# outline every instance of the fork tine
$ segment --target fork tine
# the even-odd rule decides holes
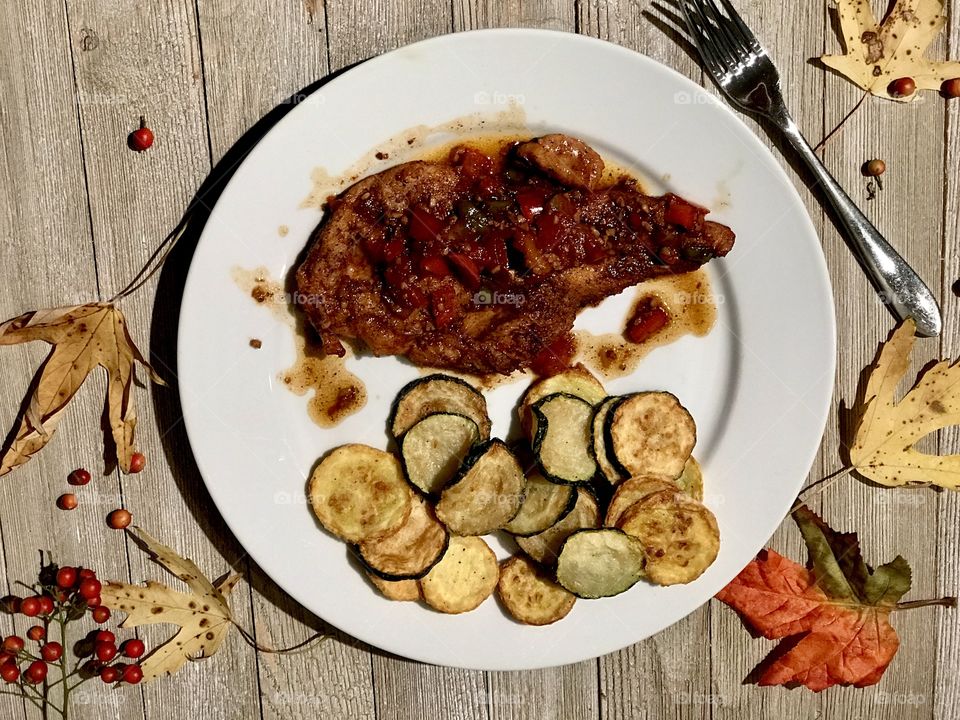
[[[717,42],[721,43],[726,51],[731,54],[731,59],[734,64],[742,61],[744,53],[748,53],[749,49],[742,45],[730,30],[729,22],[719,9],[713,0],[692,0],[695,4],[701,6],[703,14],[707,17],[714,28]]]
[[[755,52],[762,52],[763,48],[756,36],[749,28],[742,19],[733,6],[730,0],[719,0],[725,10],[730,20],[747,48]]]
[[[714,76],[721,75],[725,72],[713,48],[709,37],[699,18],[695,19],[689,10],[685,0],[678,3],[683,14],[689,32],[709,72]]]
[[[702,54],[706,48],[713,54],[717,64],[722,67],[722,72],[735,70],[737,65],[737,55],[723,34],[707,14],[701,0],[681,0],[683,8],[691,7],[696,16],[696,24],[702,37],[700,46]],[[687,16],[692,17],[693,13]]]

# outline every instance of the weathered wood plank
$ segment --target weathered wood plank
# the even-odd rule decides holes
[[[94,236],[98,253],[101,285],[108,295],[122,286],[134,274],[178,219],[210,168],[195,2],[175,0],[149,6],[102,0],[72,0],[68,4],[72,27],[85,29],[72,37],[76,80],[81,95],[113,97],[114,103],[81,104],[80,116]],[[184,446],[173,374],[171,298],[153,310],[154,281],[122,304],[135,337],[145,346],[151,330],[154,360],[172,387],[139,393],[138,443],[149,460],[142,475],[122,479],[123,499],[141,525],[194,560],[214,578],[243,556],[216,514],[208,512],[211,503]],[[232,633],[215,659],[185,666],[174,681],[151,683],[142,689],[148,717],[185,717],[234,718],[239,706],[247,717],[260,715],[255,656],[236,632]],[[143,114],[157,137],[149,152],[138,154],[126,149],[126,137]],[[131,579],[171,580],[131,545]],[[249,588],[244,582],[230,597],[238,622],[251,627]],[[170,627],[157,627],[146,633],[148,647],[169,635]]]
[[[79,132],[67,17],[63,2],[33,1],[4,5],[0,13],[0,86],[4,100],[0,121],[0,320],[34,309],[97,300],[97,284]],[[106,382],[99,374],[75,397],[48,447],[29,464],[0,479],[0,505],[3,509],[1,529],[3,546],[2,593],[24,593],[14,582],[36,580],[41,548],[50,550],[61,563],[84,563],[100,570],[106,576],[127,576],[122,538],[95,530],[103,527],[98,503],[83,500],[118,489],[114,478],[100,478],[102,434],[99,425]],[[13,426],[34,373],[49,350],[43,343],[1,348],[0,421],[4,435]],[[88,467],[97,479],[88,488],[77,511],[65,512],[54,507],[57,496],[69,489],[65,476],[80,464]],[[34,708],[5,695],[0,700],[0,717],[40,717]],[[1,620],[3,635],[15,631],[22,634],[33,622],[4,615]],[[139,692],[124,693],[130,717],[143,716]]]
[[[280,103],[289,102],[300,90],[328,74],[324,9],[320,6],[278,3],[234,3],[200,2],[199,9],[201,41],[211,152],[216,163],[250,127]],[[283,656],[261,654],[258,664],[263,718],[287,718],[296,713],[324,717],[373,718],[374,712],[370,653],[363,645],[341,638],[321,643],[306,652]],[[251,581],[254,588],[253,613],[258,641],[270,647],[288,647],[317,632],[330,632],[330,627],[298,605],[251,563]],[[256,72],[237,72],[237,68],[256,68]],[[278,42],[262,42],[265,37],[277,37]]]

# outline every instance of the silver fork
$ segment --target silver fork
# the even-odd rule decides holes
[[[733,103],[742,109],[766,117],[782,131],[822,187],[823,194],[849,238],[849,245],[885,303],[899,319],[914,318],[919,336],[937,336],[941,330],[941,314],[937,303],[930,290],[916,273],[861,212],[828,171],[805,139],[787,110],[781,93],[779,73],[766,51],[732,6],[729,0],[719,0],[723,7],[723,12],[714,0],[676,0],[682,11],[689,31],[702,57],[706,68],[716,83]]]

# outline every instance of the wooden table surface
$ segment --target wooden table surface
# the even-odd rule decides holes
[[[548,28],[596,36],[641,52],[703,83],[697,64],[656,21],[664,16],[644,0],[326,0],[171,0],[137,4],[122,0],[24,0],[3,3],[0,27],[0,173],[0,316],[109,297],[129,279],[178,220],[218,162],[221,171],[242,156],[244,145],[230,150],[247,130],[298,90],[340,68],[422,38],[481,27],[520,26]],[[76,700],[82,718],[421,718],[425,720],[535,718],[954,718],[960,710],[960,613],[936,607],[898,613],[893,622],[903,644],[882,682],[868,689],[835,688],[817,695],[803,689],[761,688],[742,682],[774,644],[750,637],[732,611],[713,601],[656,637],[596,660],[536,672],[475,672],[410,663],[340,636],[308,652],[290,656],[257,655],[234,633],[214,659],[189,665],[173,679],[113,692],[93,686]],[[60,560],[95,567],[106,577],[159,580],[159,570],[102,521],[106,512],[123,502],[141,523],[215,576],[232,564],[248,576],[231,597],[237,617],[265,644],[289,645],[327,626],[298,606],[249,561],[216,512],[191,459],[174,388],[139,391],[139,442],[150,459],[143,475],[100,477],[104,378],[97,374],[75,399],[52,444],[27,466],[0,481],[1,584],[36,576],[37,548],[50,549]],[[940,339],[920,341],[918,367],[931,358],[960,355],[960,303],[953,287],[959,275],[960,105],[929,94],[905,107],[870,98],[823,151],[824,162],[931,286],[943,305],[946,326]],[[923,489],[885,491],[848,478],[833,485],[812,503],[838,529],[860,531],[868,563],[903,554],[913,566],[912,598],[957,594],[960,571],[960,495]],[[816,142],[857,102],[859,90],[808,60],[838,47],[825,1],[740,0],[737,4],[779,62],[789,104],[806,135]],[[860,372],[893,324],[801,176],[783,159],[821,235],[837,301],[839,358],[835,401],[852,398]],[[158,280],[123,304],[137,340],[152,350],[162,373],[171,376],[179,295],[187,252],[177,254]],[[0,422],[10,427],[45,346],[0,348]],[[53,506],[69,470],[82,464],[96,472],[76,512],[62,512]],[[837,467],[840,435],[834,410],[810,481]],[[127,150],[124,139],[144,114],[158,137],[152,150],[142,155]],[[884,190],[869,202],[859,165],[871,156],[885,159]],[[773,547],[796,558],[805,557],[795,528],[787,522],[770,541]],[[960,20],[953,19],[930,52],[960,54]],[[4,696],[0,716],[36,716],[31,707]],[[958,448],[955,428],[938,439],[941,452]],[[205,186],[200,212],[216,198],[217,182]],[[14,627],[8,615],[0,620],[4,634]]]

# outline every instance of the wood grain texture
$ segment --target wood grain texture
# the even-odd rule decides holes
[[[697,62],[670,28],[668,4],[634,0],[306,0],[282,4],[256,0],[170,0],[139,6],[118,0],[26,0],[0,9],[0,222],[0,320],[29,309],[108,297],[132,275],[204,186],[203,206],[213,203],[219,179],[265,128],[326,74],[404,44],[454,30],[509,26],[575,30],[638,50],[705,84]],[[863,690],[835,689],[817,695],[801,690],[759,689],[742,681],[775,644],[751,638],[732,611],[713,602],[657,636],[595,661],[526,673],[485,673],[421,665],[382,653],[338,633],[303,655],[255,655],[235,632],[217,658],[186,667],[176,681],[109,693],[91,687],[79,716],[93,720],[118,717],[464,719],[473,720],[772,718],[952,719],[960,702],[960,613],[937,608],[898,613],[894,619],[902,647],[880,685]],[[174,359],[177,295],[189,255],[188,246],[144,290],[123,303],[135,337],[172,383],[171,389],[139,390],[139,441],[150,462],[142,476],[101,476],[103,377],[91,377],[42,456],[0,482],[0,583],[35,575],[38,547],[48,548],[65,561],[90,564],[111,578],[170,580],[119,534],[106,529],[102,517],[121,502],[135,511],[136,521],[191,557],[213,576],[233,566],[249,576],[231,595],[236,616],[264,645],[285,646],[331,628],[288,598],[245,555],[216,513],[191,458],[178,410]],[[914,371],[933,356],[960,356],[960,181],[960,107],[927,93],[922,101],[905,107],[870,98],[821,153],[827,166],[941,297],[946,322],[942,339],[918,341]],[[922,489],[884,490],[846,477],[809,501],[835,528],[859,531],[868,562],[879,563],[903,553],[915,570],[911,599],[959,593],[960,583],[960,501],[957,494]],[[810,141],[818,141],[859,99],[858,89],[807,60],[838,47],[827,4],[740,0],[735,3],[776,58],[794,116]],[[893,325],[807,182],[761,126],[744,116],[796,184],[823,242],[837,303],[840,356],[834,407],[809,482],[840,466],[843,443],[836,407],[853,400],[859,375]],[[46,348],[0,348],[0,421],[12,426],[23,393]],[[80,507],[70,514],[54,509],[68,472],[80,464],[94,470],[95,482],[79,491]],[[141,156],[126,149],[125,139],[143,113],[158,136],[154,148]],[[883,191],[870,201],[858,166],[874,155],[887,161]],[[794,558],[804,557],[799,535],[788,520],[769,544]],[[929,50],[935,58],[960,53],[960,23],[951,18],[947,34]],[[3,695],[0,717],[37,717],[34,711]],[[955,428],[925,446],[956,453],[960,434]],[[2,615],[3,633],[27,626]],[[165,627],[146,634],[148,645],[165,637]]]

